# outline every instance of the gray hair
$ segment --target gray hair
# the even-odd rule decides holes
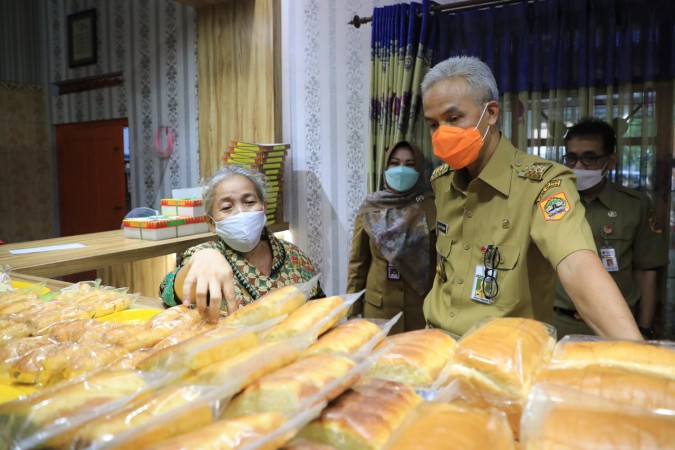
[[[438,82],[443,80],[461,77],[465,79],[469,87],[470,92],[476,104],[480,106],[492,100],[498,100],[499,93],[494,76],[490,68],[486,64],[476,57],[463,56],[449,58],[439,63],[430,69],[425,75],[421,84],[422,95],[424,96],[431,87]]]
[[[262,202],[266,202],[267,198],[266,193],[266,179],[264,174],[242,166],[236,165],[221,166],[202,186],[203,190],[202,196],[206,213],[210,216],[214,198],[214,194],[216,189],[219,184],[233,176],[238,175],[247,178],[254,186],[257,195]]]

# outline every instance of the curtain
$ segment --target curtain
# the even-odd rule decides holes
[[[563,140],[567,128],[583,117],[594,116],[612,123],[617,133],[619,161],[612,177],[617,183],[644,191],[651,197],[671,248],[675,249],[675,234],[669,231],[675,224],[675,204],[671,195],[675,173],[672,162],[674,157],[675,3],[671,0],[525,0],[518,2],[460,10],[431,13],[425,8],[421,20],[432,33],[424,44],[433,65],[451,56],[468,55],[480,57],[493,70],[501,96],[501,131],[520,149],[559,162],[564,149]],[[662,333],[667,338],[675,338],[675,294],[670,294],[661,316],[665,318]],[[675,264],[670,264],[667,293],[675,293]],[[374,114],[372,126],[375,133],[382,124],[379,116]],[[428,141],[421,140],[421,146],[428,154],[431,150]],[[380,147],[372,155],[379,157]],[[417,123],[423,122],[420,111]]]
[[[372,65],[370,117],[371,121],[370,145],[373,153],[368,166],[368,192],[381,189],[382,175],[384,168],[384,156],[388,147],[401,140],[412,140],[426,150],[427,157],[432,155],[429,135],[424,126],[423,120],[419,120],[421,109],[420,83],[431,62],[431,43],[434,39],[435,30],[431,25],[429,10],[431,3],[426,0],[421,4],[415,2],[375,8],[373,18],[371,61]]]

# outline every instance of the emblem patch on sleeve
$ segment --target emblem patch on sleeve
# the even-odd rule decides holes
[[[546,192],[552,188],[561,186],[561,179],[554,179],[544,185],[537,198],[536,201],[537,202],[541,201]]]
[[[560,192],[540,201],[539,206],[546,221],[556,221],[560,220],[571,210],[571,206],[564,192]]]

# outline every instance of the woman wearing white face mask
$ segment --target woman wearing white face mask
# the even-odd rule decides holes
[[[385,154],[384,190],[369,194],[362,203],[356,217],[350,257],[347,292],[357,292],[366,288],[364,300],[357,302],[351,312],[369,318],[381,318],[388,319],[403,311],[403,316],[392,329],[392,333],[424,328],[425,324],[422,308],[423,302],[433,280],[435,260],[435,236],[436,212],[433,193],[423,173],[424,157],[420,149],[410,142],[402,141],[393,145]]]
[[[215,323],[220,315],[221,308],[231,312],[257,299],[271,290],[284,286],[309,281],[315,274],[315,269],[307,257],[293,244],[277,239],[265,226],[265,176],[246,168],[232,165],[221,168],[208,180],[204,188],[203,198],[211,229],[219,236],[218,240],[201,244],[191,248],[185,252],[180,266],[166,276],[160,287],[160,294],[166,306],[173,306],[181,302],[185,304],[195,303],[202,314],[206,313],[208,296],[208,315],[211,322]],[[319,286],[312,293],[313,298],[324,296]]]

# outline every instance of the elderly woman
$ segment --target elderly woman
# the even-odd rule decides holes
[[[349,263],[347,292],[356,292],[366,288],[364,301],[353,306],[352,313],[361,314],[367,318],[390,318],[402,311],[403,315],[391,331],[395,333],[422,328],[426,325],[422,309],[424,299],[432,284],[435,261],[435,240],[436,212],[433,194],[423,174],[424,157],[420,149],[410,142],[402,141],[393,145],[385,154],[384,190],[369,194],[362,203],[356,217]]]
[[[204,204],[211,230],[217,234],[220,239],[192,247],[185,252],[180,265],[166,276],[160,286],[160,294],[166,306],[174,306],[179,302],[186,304],[195,303],[202,314],[208,313],[209,320],[214,324],[220,315],[221,308],[231,312],[257,299],[271,290],[283,286],[305,282],[315,276],[315,270],[311,262],[295,245],[277,238],[266,227],[266,195],[264,175],[246,168],[232,165],[220,168],[206,183],[203,193]],[[313,298],[324,296],[318,284],[312,293]]]

